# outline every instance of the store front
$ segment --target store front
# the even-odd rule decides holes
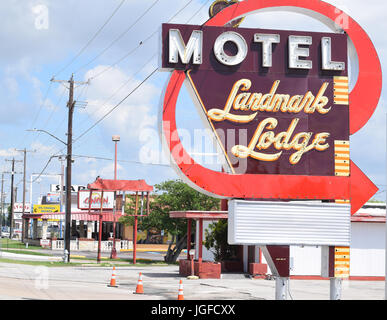
[[[62,249],[63,237],[64,237],[65,213],[60,212],[58,213],[28,214],[23,215],[24,227],[24,243],[35,244],[45,246],[49,246],[53,249]],[[93,251],[98,241],[99,233],[99,214],[90,214],[82,212],[75,212],[71,214],[71,238],[73,250],[89,250]],[[112,242],[113,236],[113,225],[116,220],[116,244],[125,243],[122,247],[128,247],[128,240],[123,238],[123,225],[117,222],[121,214],[117,213],[115,218],[111,212],[103,213],[102,224],[102,233],[101,240],[107,242]]]

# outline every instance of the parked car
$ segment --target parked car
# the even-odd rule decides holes
[[[2,230],[1,237],[4,238],[9,238],[10,234],[9,232],[3,231]]]
[[[10,234],[9,229],[9,227],[3,226],[1,232],[2,230],[1,235],[1,237],[4,238],[9,238]]]

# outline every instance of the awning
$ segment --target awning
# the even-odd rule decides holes
[[[52,220],[65,220],[65,215],[64,211],[59,213],[54,213],[32,214],[27,214],[23,215],[23,218],[35,219]],[[97,214],[93,213],[89,214],[86,212],[75,212],[71,213],[71,220],[86,221],[99,221],[99,213]],[[112,212],[103,212],[102,215],[102,220],[105,222],[114,222],[114,216]],[[115,218],[116,223],[121,216],[122,216],[122,212],[116,212],[115,217]]]
[[[144,180],[116,180],[102,179],[98,178],[95,182],[92,183],[87,186],[89,190],[93,190],[116,191],[122,191],[143,192],[149,192],[153,191],[153,186],[148,185]]]

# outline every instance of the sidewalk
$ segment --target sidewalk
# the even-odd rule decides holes
[[[167,252],[168,248],[168,244],[137,244],[136,251],[143,252],[149,251],[154,252]],[[125,250],[120,250],[121,252],[134,251],[131,249],[127,249]]]
[[[0,251],[0,258],[9,259],[20,260],[39,261],[62,261],[62,257],[54,256],[50,256],[34,255],[24,254],[12,253],[5,251]]]

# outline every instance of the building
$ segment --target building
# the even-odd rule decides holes
[[[24,228],[23,242],[33,244],[46,246],[50,245],[54,249],[63,249],[63,243],[65,220],[65,212],[61,208],[58,198],[48,195],[42,197],[40,203],[32,206],[31,212],[24,214],[23,218]],[[99,232],[99,213],[94,210],[89,213],[88,210],[79,210],[78,192],[73,192],[71,196],[71,234],[72,250],[94,250],[97,248],[94,242],[98,242]],[[123,212],[117,211],[114,215],[112,210],[103,210],[102,233],[102,241],[109,241],[113,236],[114,222],[116,222],[116,232],[115,237],[120,241],[130,239],[124,239],[123,225],[118,221]],[[56,199],[54,201],[48,199]],[[118,202],[120,201],[118,196]]]
[[[359,280],[384,280],[385,274],[385,263],[386,207],[386,203],[376,203],[368,202],[355,214],[351,218],[351,235],[350,258],[350,279]],[[321,278],[321,246],[290,246],[290,277],[301,279]],[[240,246],[240,272],[249,272],[249,265],[251,262],[267,264],[259,246]],[[212,252],[204,247],[202,249],[202,256],[204,261],[214,261],[214,256]],[[203,220],[203,230],[208,229],[209,224],[215,221]],[[271,274],[270,266],[267,266],[267,273]],[[198,259],[198,249],[195,253],[195,258]],[[200,242],[196,233],[196,243]],[[200,230],[198,221],[196,230]],[[203,232],[203,242],[204,238],[205,231]]]

